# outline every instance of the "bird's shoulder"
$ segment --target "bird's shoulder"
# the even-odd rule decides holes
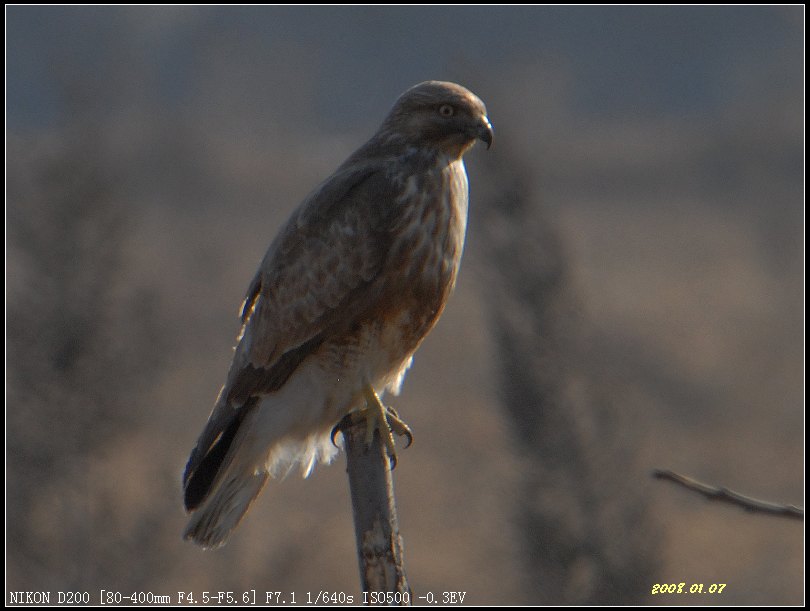
[[[257,298],[263,292],[276,290],[284,284],[294,284],[299,291],[318,291],[326,279],[325,275],[336,276],[337,284],[367,281],[377,272],[391,241],[389,235],[400,226],[405,209],[401,200],[414,190],[414,178],[436,170],[437,164],[435,156],[413,148],[367,150],[367,145],[357,152],[309,194],[293,213],[270,246],[248,289],[241,311],[242,322],[247,322]]]

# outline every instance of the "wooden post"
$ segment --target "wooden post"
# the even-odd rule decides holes
[[[347,471],[349,479],[364,602],[370,604],[389,604],[410,605],[412,594],[405,575],[402,550],[403,546],[398,523],[390,462],[377,430],[370,445],[366,446],[366,419],[361,417],[354,418],[350,415],[341,424],[347,456]]]

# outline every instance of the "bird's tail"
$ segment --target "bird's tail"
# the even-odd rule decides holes
[[[269,476],[265,471],[258,472],[252,469],[230,469],[223,474],[218,486],[204,502],[191,516],[183,537],[207,548],[215,548],[224,544],[232,531],[239,523],[263,488]]]
[[[239,523],[270,477],[284,477],[296,466],[300,466],[304,477],[308,476],[317,462],[329,463],[339,450],[332,444],[329,427],[305,433],[293,430],[285,419],[285,413],[250,409],[232,427],[228,426],[209,452],[186,476],[186,506],[192,511],[183,537],[207,548],[215,548],[224,544],[233,530]]]
[[[185,477],[185,504],[192,512],[183,537],[207,548],[215,548],[224,544],[233,530],[239,523],[263,488],[268,478],[261,450],[257,448],[252,430],[258,415],[255,405],[246,405],[236,412],[230,423],[217,425],[222,431],[215,443],[207,448],[204,458],[195,460],[196,450],[192,455]]]

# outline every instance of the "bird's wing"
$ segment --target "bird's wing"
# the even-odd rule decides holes
[[[187,508],[191,509],[204,499],[245,412],[257,404],[255,398],[280,388],[300,363],[331,335],[346,331],[374,302],[373,285],[383,266],[390,243],[390,230],[395,222],[396,185],[390,178],[383,163],[369,163],[341,169],[311,194],[297,210],[271,246],[250,286],[241,313],[243,326],[228,380],[188,462],[184,476]]]
[[[352,311],[349,304],[358,300],[358,291],[372,281],[380,271],[390,242],[387,235],[394,209],[395,188],[382,166],[368,164],[341,171],[328,180],[312,194],[292,217],[270,249],[250,287],[242,310],[244,350],[248,365],[271,370],[285,354],[309,342]]]

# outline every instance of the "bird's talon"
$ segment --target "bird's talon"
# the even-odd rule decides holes
[[[336,443],[335,438],[338,433],[343,433],[344,428],[352,424],[352,414],[347,414],[334,426],[330,434],[330,438],[332,443],[335,447],[340,449],[340,446]]]
[[[411,446],[414,438],[410,427],[400,419],[394,409],[386,406],[385,408],[387,412],[386,419],[390,432],[400,437],[407,437],[407,442],[405,449]]]
[[[405,446],[405,449],[409,448],[412,444],[414,438],[412,433],[409,428],[404,434],[403,436],[407,437],[407,442]]]

